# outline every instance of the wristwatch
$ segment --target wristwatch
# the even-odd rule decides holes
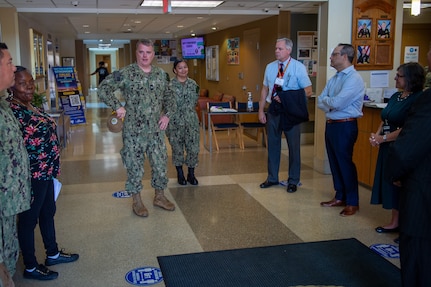
[[[384,134],[383,137],[383,141],[386,142],[387,138],[387,134]]]

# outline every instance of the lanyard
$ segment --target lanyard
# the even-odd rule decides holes
[[[289,57],[289,59],[287,63],[285,68],[284,69],[282,73],[280,73],[280,68],[278,71],[278,76],[276,77],[280,78],[283,78],[284,74],[288,67],[290,63],[291,59],[291,57]]]

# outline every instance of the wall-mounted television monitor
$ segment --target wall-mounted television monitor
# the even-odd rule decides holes
[[[194,37],[192,38],[185,38],[181,39],[181,41],[182,55],[184,59],[204,59],[205,57],[205,50],[204,41],[203,37]]]

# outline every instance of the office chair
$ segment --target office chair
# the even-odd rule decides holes
[[[243,114],[238,114],[238,123],[240,127],[242,146],[244,149],[244,130],[249,129],[247,130],[256,129],[256,137],[251,137],[257,141],[259,141],[259,135],[262,134],[262,138],[265,142],[265,147],[267,147],[267,142],[266,125],[259,122],[258,114],[249,114],[251,115]],[[245,111],[247,108],[247,102],[236,102],[236,109],[239,111]],[[253,102],[253,110],[257,112],[259,109],[259,102]]]
[[[211,125],[212,133],[216,146],[216,150],[219,151],[219,146],[217,137],[216,132],[222,130],[228,131],[229,139],[230,137],[230,131],[235,129],[235,133],[238,140],[239,148],[243,149],[241,136],[239,124],[236,123],[236,115],[227,115],[220,111],[220,115],[216,114],[215,116],[214,114],[210,115],[211,119]],[[232,108],[231,102],[213,102],[215,103],[207,102],[207,109],[209,113],[211,108],[213,106],[225,108]]]

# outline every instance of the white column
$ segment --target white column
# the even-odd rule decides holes
[[[316,96],[319,96],[325,86],[327,81],[335,74],[335,70],[330,67],[330,62],[329,58],[332,51],[339,43],[351,43],[353,0],[328,0],[328,2],[321,4],[319,14],[319,29],[318,33],[319,45],[319,52],[318,75],[316,86]],[[325,115],[316,105],[314,143],[314,169],[325,174],[330,174],[330,169],[326,151],[324,134],[325,132]]]

